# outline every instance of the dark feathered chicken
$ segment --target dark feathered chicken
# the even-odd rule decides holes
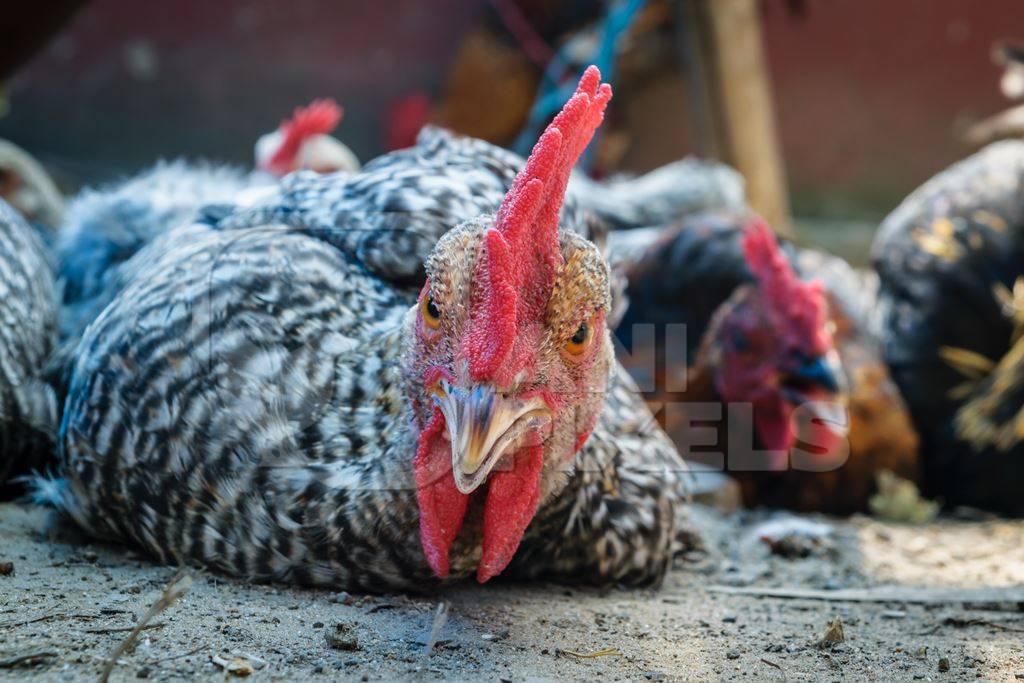
[[[667,567],[681,488],[681,461],[614,361],[603,319],[610,299],[606,262],[577,231],[585,226],[570,210],[558,215],[570,169],[601,119],[610,91],[593,68],[542,138],[503,202],[499,188],[511,182],[516,167],[489,145],[437,135],[412,149],[377,160],[355,177],[292,174],[272,202],[222,215],[208,210],[208,223],[168,232],[124,265],[125,286],[87,331],[78,351],[61,435],[67,486],[49,489],[80,524],[98,535],[132,541],[167,561],[198,562],[246,577],[371,589],[423,589],[442,577],[513,575],[641,584],[658,581]],[[416,287],[426,260],[426,285]]]
[[[51,265],[44,242],[34,228],[6,203],[0,201],[0,491],[10,477],[28,472],[41,464],[52,450],[57,424],[57,408],[54,392],[40,377],[42,366],[53,343],[55,333],[56,303]]]
[[[860,277],[842,261],[810,251],[779,247],[764,226],[744,229],[750,219],[737,213],[694,216],[649,238],[626,236],[622,246],[615,233],[609,249],[628,279],[628,309],[616,335],[625,342],[638,337],[636,325],[655,325],[654,345],[634,345],[622,359],[642,387],[684,455],[714,467],[726,467],[742,484],[746,503],[843,512],[865,508],[877,468],[891,468],[906,476],[914,473],[916,438],[868,328],[865,288]],[[690,419],[715,427],[714,440],[689,426]],[[817,278],[821,285],[798,282],[791,265],[803,275]],[[751,448],[774,450],[775,454],[752,457]],[[781,472],[741,471],[749,468],[786,470]],[[738,405],[751,405],[752,416]],[[707,453],[726,453],[725,459]]]
[[[1024,141],[1007,141],[994,144],[937,175],[908,197],[883,223],[873,248],[873,259],[880,278],[879,318],[886,360],[907,402],[922,439],[922,463],[926,492],[954,504],[964,504],[1018,514],[1024,513],[1024,440],[1024,343],[1020,342],[1024,311],[1024,165]]]

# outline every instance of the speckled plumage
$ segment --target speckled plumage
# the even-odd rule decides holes
[[[56,249],[63,300],[60,318],[61,339],[77,341],[86,327],[112,299],[121,286],[118,280],[119,266],[157,237],[172,228],[190,223],[199,207],[207,204],[229,201],[245,188],[260,183],[269,184],[270,177],[253,176],[237,168],[178,160],[159,163],[143,172],[117,184],[82,191],[69,203],[58,237]]]
[[[886,361],[906,401],[922,439],[921,457],[926,492],[950,502],[1024,515],[1024,498],[1019,494],[1024,471],[1024,344],[1021,340],[1024,301],[1024,239],[1024,142],[1017,139],[994,143],[936,175],[911,194],[883,222],[871,252],[879,277],[879,303],[875,312]]]
[[[41,369],[54,341],[57,306],[54,291],[53,274],[47,251],[38,233],[9,205],[0,200],[0,486],[11,476],[28,473],[30,469],[40,465],[52,449],[57,425],[57,406],[53,391],[41,378]]]
[[[523,160],[483,142],[427,130],[417,147],[381,157],[355,176],[295,174],[285,179],[278,192],[254,205],[211,208],[199,224],[169,231],[122,266],[123,288],[86,332],[77,352],[62,430],[62,463],[67,480],[59,502],[83,526],[97,535],[134,542],[167,562],[196,562],[244,577],[371,590],[422,590],[438,583],[425,560],[417,534],[418,512],[411,467],[416,437],[404,366],[424,263],[440,237],[458,224],[495,211]],[[683,464],[622,371],[614,364],[604,409],[590,437],[558,482],[559,491],[543,501],[506,575],[639,585],[659,582],[669,564],[679,504],[684,498]],[[479,522],[472,509],[451,551],[451,579],[467,576],[480,559]],[[570,201],[562,213],[563,249],[576,248],[569,232],[587,233],[587,223]]]

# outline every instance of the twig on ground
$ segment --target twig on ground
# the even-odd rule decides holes
[[[774,668],[782,672],[784,679],[786,676],[785,670],[782,666],[777,663],[772,661],[765,658],[760,658],[761,662]]]
[[[34,623],[56,619],[96,619],[101,615],[79,614],[72,614],[56,612],[41,615],[21,621],[13,622],[6,622],[0,623],[0,628],[14,628]]]
[[[152,665],[168,661],[184,658],[201,652],[209,647],[208,643],[204,643],[187,652],[151,660],[146,662],[147,665]]]
[[[107,628],[86,629],[85,632],[92,634],[106,634],[128,632],[136,630],[143,631],[161,628],[165,626],[166,622],[155,622],[157,623],[148,624],[140,629],[136,626],[117,627]]]
[[[939,588],[900,586],[881,586],[865,589],[849,589],[827,590],[792,588],[744,587],[718,585],[707,588],[708,592],[762,598],[818,600],[832,602],[875,603],[898,603],[949,606],[958,605],[968,609],[995,611],[1019,611],[1019,605],[1024,602],[1024,587],[986,588]]]
[[[946,626],[951,626],[959,628],[971,626],[983,626],[1006,632],[1024,632],[1024,628],[995,622],[984,619],[974,618],[968,619],[957,617],[948,617],[943,620],[941,625]]]
[[[8,669],[17,667],[21,665],[30,665],[38,663],[40,660],[58,656],[58,653],[53,651],[35,651],[0,659],[0,669]]]
[[[590,659],[608,656],[622,656],[621,651],[616,648],[606,648],[595,652],[585,653],[569,650],[559,649],[558,652],[565,655],[580,659]]]
[[[133,647],[139,636],[150,622],[158,615],[171,606],[188,591],[192,583],[192,578],[187,572],[183,571],[175,575],[164,588],[161,596],[143,616],[129,634],[110,655],[100,678],[100,683],[107,683],[109,677],[119,658]]]
[[[436,644],[439,633],[447,621],[448,615],[448,603],[445,601],[440,601],[437,606],[425,649],[424,653],[428,658]]]

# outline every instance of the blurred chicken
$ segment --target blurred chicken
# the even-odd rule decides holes
[[[609,249],[612,260],[627,277],[628,308],[616,335],[625,342],[636,335],[633,325],[654,324],[656,343],[624,353],[623,361],[640,383],[685,457],[720,468],[722,460],[706,453],[726,452],[728,473],[741,481],[746,503],[842,513],[865,509],[874,485],[874,471],[885,467],[908,477],[915,473],[917,438],[898,393],[888,375],[868,324],[872,286],[871,276],[858,273],[841,260],[812,251],[777,245],[763,227],[744,229],[750,218],[736,212],[694,216],[668,229],[635,233],[613,233]],[[700,419],[717,427],[718,443],[696,441],[707,437],[688,426],[687,419]],[[785,472],[742,472],[737,468],[764,467],[766,463]],[[751,447],[782,452],[749,460]],[[745,402],[753,405],[753,420],[742,412],[729,412]],[[819,286],[798,281],[795,273],[818,280]],[[669,329],[668,325],[685,325],[685,338]]]
[[[54,342],[57,304],[54,289],[53,274],[48,251],[38,232],[5,202],[0,201],[0,494],[13,493],[6,485],[12,477],[25,474],[42,464],[53,450],[57,427],[57,404],[54,392],[41,378],[42,366]]]
[[[997,114],[991,116],[970,126],[964,136],[967,142],[978,147],[1006,138],[1020,138],[1024,133],[1024,104],[1018,104]],[[1024,45],[1000,44],[993,51],[993,61],[1004,69],[1000,84],[1001,93],[1012,102],[1024,99]]]
[[[625,230],[646,226],[669,224],[689,214],[718,210],[742,211],[746,204],[743,176],[729,166],[713,161],[688,157],[660,167],[640,176],[614,176],[597,182],[580,173],[574,174],[571,188],[573,195],[581,205],[600,219],[610,230]]]
[[[920,187],[886,218],[873,244],[873,261],[879,275],[878,322],[886,360],[921,435],[924,494],[941,497],[947,504],[962,504],[1014,514],[1024,513],[1024,357],[1024,142],[1003,140],[946,169]]]
[[[259,138],[255,146],[256,168],[280,177],[299,170],[310,170],[321,173],[344,172],[355,173],[361,168],[359,160],[347,146],[331,135],[340,123],[345,112],[331,99],[317,99],[305,108],[296,108],[291,119],[283,121],[278,129]]]
[[[52,230],[56,229],[63,219],[64,208],[63,197],[50,176],[38,161],[19,147],[6,140],[0,140],[0,197],[15,209],[31,223]]]

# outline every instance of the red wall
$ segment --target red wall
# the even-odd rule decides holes
[[[927,177],[970,151],[958,136],[964,125],[1008,105],[997,89],[1000,70],[990,60],[992,42],[1005,39],[1024,40],[1024,3],[1019,0],[810,0],[805,18],[795,20],[786,14],[779,0],[765,2],[765,32],[776,96],[777,113],[791,187],[798,200],[821,198],[886,207],[897,201]]]
[[[347,107],[340,134],[364,159],[382,151],[384,110],[397,99],[419,88],[435,94],[462,35],[478,19],[483,0],[376,0],[372,2],[317,0],[246,0],[154,2],[95,0],[79,14],[70,27],[9,85],[9,114],[0,120],[0,135],[22,144],[76,180],[94,180],[131,171],[160,156],[205,155],[248,163],[255,136],[272,128],[292,107],[318,96],[334,96]],[[989,58],[993,40],[1024,37],[1024,0],[806,0],[806,15],[794,19],[783,0],[763,0],[766,37],[785,158],[798,212],[880,216],[921,181],[969,151],[957,138],[958,128],[1006,105],[997,88],[999,72]],[[679,130],[632,130],[638,165],[693,152],[683,114],[684,92],[668,93],[681,115],[665,119]],[[636,101],[633,106],[668,106]]]

